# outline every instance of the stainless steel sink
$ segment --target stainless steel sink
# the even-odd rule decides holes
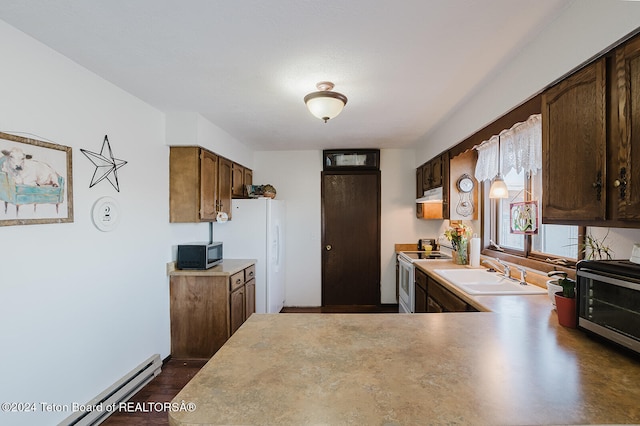
[[[516,280],[507,278],[495,272],[490,272],[486,270],[474,269],[436,269],[435,272],[460,289],[470,295],[517,295],[546,294],[547,290],[531,284],[522,285]]]

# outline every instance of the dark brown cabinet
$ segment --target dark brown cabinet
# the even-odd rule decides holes
[[[427,276],[427,312],[474,312],[478,310],[458,297],[435,280],[432,278]]]
[[[247,193],[246,190],[246,186],[248,185],[252,185],[253,183],[253,174],[251,169],[245,168],[244,171],[243,185],[244,187],[244,193],[243,193],[245,197],[249,195]]]
[[[419,268],[415,267],[415,281],[414,285],[415,293],[415,313],[461,312],[473,312],[478,310],[458,297]]]
[[[414,309],[415,313],[424,313],[428,312],[427,307],[427,282],[428,278],[426,274],[421,270],[419,268],[415,268],[415,304]]]
[[[192,273],[181,275],[171,275],[170,280],[171,355],[176,358],[209,358],[215,353],[255,310],[255,265],[252,265],[232,275],[212,275]]]
[[[640,221],[640,38],[636,37],[615,50],[615,79],[611,79],[616,88],[611,88],[613,95],[612,103],[614,115],[612,119],[611,149],[608,156],[612,163],[608,165],[610,189],[609,196],[612,218],[618,220],[636,222]]]
[[[449,175],[450,163],[449,152],[447,151],[425,163],[416,169],[416,197],[419,198],[423,196],[424,192],[434,188],[442,187],[442,194],[443,198],[440,215],[440,207],[439,205],[436,213],[433,205],[427,207],[423,204],[417,203],[416,208],[416,217],[420,218],[435,219],[447,219],[450,217],[449,204]]]
[[[418,168],[417,173],[417,188],[416,195],[421,196],[423,195],[424,191],[442,186],[443,186],[446,173],[448,172],[448,165],[449,161],[448,152],[435,157]]]
[[[593,221],[604,220],[606,216],[606,99],[605,95],[606,89],[605,60],[601,59],[579,71],[546,91],[542,96],[543,182],[543,205],[542,214],[544,223],[567,223],[579,221]]]
[[[170,222],[198,222],[215,221],[219,212],[225,212],[231,220],[231,199],[246,196],[245,185],[252,183],[252,171],[242,166],[203,148],[195,146],[175,146],[170,148]]]
[[[196,147],[170,147],[170,180],[169,184],[170,222],[192,222],[211,221],[215,220],[217,214],[218,190],[218,156],[206,150]]]
[[[233,172],[232,167],[233,162],[223,157],[219,157],[218,174],[218,211],[227,213],[229,219],[232,218],[231,210],[232,188],[232,176]]]
[[[637,227],[640,220],[640,117],[640,35],[624,43],[544,92],[542,96],[543,174],[542,223],[549,223],[617,227]]]
[[[232,198],[241,198],[245,196],[244,181],[245,172],[245,168],[237,163],[232,163]]]

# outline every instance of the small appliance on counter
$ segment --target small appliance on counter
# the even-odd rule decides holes
[[[430,250],[435,251],[439,251],[440,247],[439,248],[438,240],[435,238],[428,238],[424,239],[419,239],[418,242],[418,249],[419,251]]]
[[[221,263],[223,259],[223,242],[191,242],[193,243],[178,244],[176,268],[186,270],[203,270],[208,269]]]
[[[578,328],[620,345],[640,354],[640,264],[626,260],[584,260],[577,263],[577,282]]]

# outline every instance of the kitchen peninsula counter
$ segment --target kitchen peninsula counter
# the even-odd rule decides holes
[[[491,296],[473,297],[474,302],[494,312],[423,314],[264,314],[251,316],[179,394],[173,402],[195,403],[195,410],[169,412],[170,425],[217,424],[276,424],[280,425],[325,424],[564,424],[640,423],[640,363],[637,358],[628,356],[585,336],[583,332],[558,326],[556,316],[546,294],[529,296]],[[434,263],[425,270],[443,267]]]

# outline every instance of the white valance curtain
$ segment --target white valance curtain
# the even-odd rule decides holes
[[[475,176],[478,181],[490,180],[495,177],[499,169],[499,162],[501,162],[501,171],[503,175],[514,169],[519,173],[524,171],[534,175],[541,169],[542,165],[541,114],[537,114],[529,117],[525,122],[517,123],[511,128],[493,136],[488,140],[475,147],[478,153],[478,159],[476,165]],[[497,147],[500,142],[500,149]]]

